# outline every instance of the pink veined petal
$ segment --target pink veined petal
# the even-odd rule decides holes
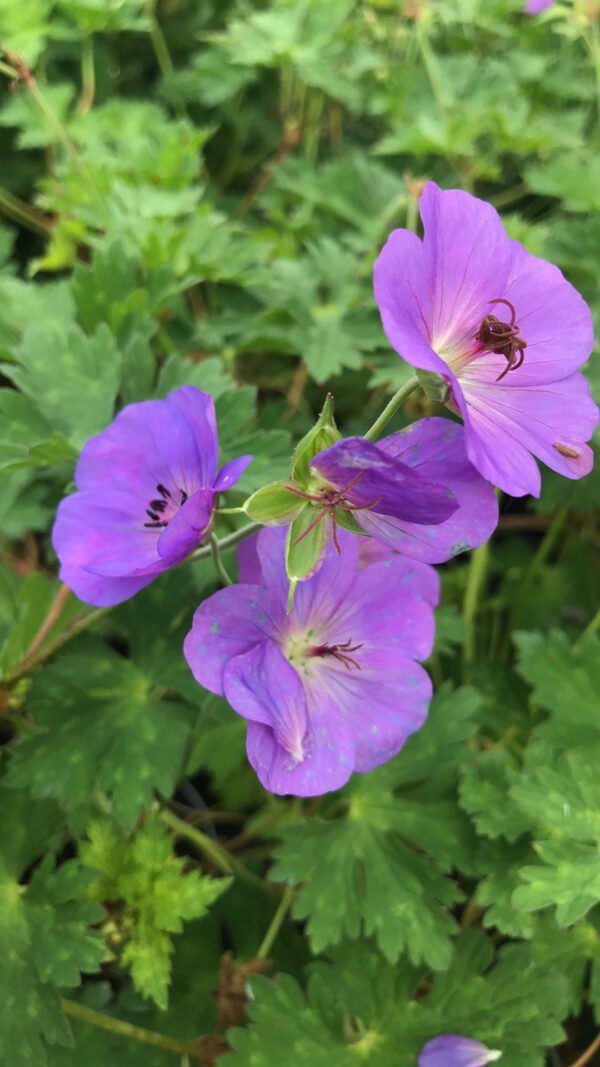
[[[428,524],[437,524],[445,520],[457,510],[457,503],[447,488],[428,479],[422,471],[416,472],[394,455],[365,439],[357,437],[341,440],[314,457],[309,465],[327,481],[342,492],[354,479],[359,478],[348,490],[344,497],[352,504],[364,507],[371,504],[370,511],[407,521]]]
[[[380,441],[378,447],[399,459],[429,480],[450,489],[459,506],[445,522],[435,526],[427,526],[402,521],[370,511],[356,513],[355,517],[364,530],[386,545],[413,558],[429,563],[442,563],[464,551],[477,547],[490,537],[498,522],[498,503],[492,486],[486,483],[467,458],[464,428],[446,419],[431,418],[418,421],[405,429]]]
[[[426,1043],[418,1056],[418,1067],[483,1067],[500,1059],[502,1054],[499,1050],[491,1050],[481,1043],[470,1038],[452,1034],[445,1034],[434,1038]]]
[[[81,567],[68,563],[61,566],[59,577],[81,601],[97,607],[108,607],[113,606],[129,599],[150,583],[158,576],[154,573],[139,577],[116,577],[112,578],[95,575]]]
[[[348,641],[362,646],[356,657],[361,667],[357,675],[362,679],[362,669],[366,665],[384,671],[394,666],[397,657],[408,656],[418,659],[427,659],[433,647],[434,631],[433,607],[439,594],[439,581],[433,569],[397,556],[390,561],[374,564],[355,575],[351,593],[331,615],[319,633],[319,643],[328,645],[343,644]],[[341,670],[342,674],[352,674],[343,665],[328,656],[318,660],[323,670]]]
[[[216,491],[224,492],[233,487],[239,480],[247,467],[253,461],[253,456],[249,455],[245,455],[235,459],[224,465],[217,476],[214,487]]]
[[[127,493],[108,490],[104,492],[90,491],[75,493],[60,502],[52,534],[53,546],[62,564],[71,567],[82,567],[95,574],[110,577],[134,577],[163,570],[164,566],[157,552],[158,529],[145,527],[144,522],[149,521],[137,498]]]
[[[591,397],[588,384],[582,374],[576,372],[567,378],[535,387],[504,387],[504,383],[491,382],[489,369],[481,362],[468,368],[470,373],[461,382],[463,396],[461,406],[467,432],[467,449],[470,460],[483,475],[504,491],[514,496],[529,494],[539,497],[541,485],[540,474],[532,454],[566,477],[577,479],[588,473],[593,463],[592,453],[585,443],[591,436],[598,421],[598,410]],[[555,444],[578,453],[571,458],[555,448]]]
[[[397,229],[390,234],[375,263],[374,270],[374,295],[379,308],[384,331],[391,345],[404,360],[417,368],[441,374],[446,373],[446,365],[433,349],[431,342],[431,322],[433,291],[435,280],[425,262],[423,244],[416,235],[409,231]]]
[[[236,555],[238,570],[239,581],[245,584],[264,585],[264,578],[258,554],[258,531],[243,539],[238,545],[236,549]]]
[[[461,190],[442,191],[435,182],[428,182],[420,199],[420,210],[424,228],[424,267],[428,277],[433,280],[433,295],[429,323],[431,343],[437,352],[450,348],[472,335],[473,329],[489,311],[489,300],[502,295],[510,274],[512,255],[511,245],[498,214],[492,206]]]
[[[287,761],[291,768],[304,760],[307,754],[306,738],[308,727],[308,717],[304,692],[299,676],[274,642],[270,640],[264,640],[247,651],[235,657],[226,666],[224,676],[224,689],[226,698],[237,713],[251,721],[260,722],[272,729],[276,742],[287,754]]]
[[[355,581],[358,564],[358,539],[355,535],[340,529],[337,536],[341,551],[339,555],[331,543],[327,548],[319,571],[310,580],[300,583],[295,593],[290,623],[299,630],[309,625],[317,629],[324,626],[350,594]]]
[[[170,408],[175,410],[176,417],[174,421],[181,422],[185,421],[194,434],[198,459],[197,487],[212,487],[216,477],[218,454],[218,442],[215,409],[213,397],[194,386],[185,386],[172,392],[167,396],[166,401]]]
[[[353,732],[355,744],[355,771],[364,773],[390,760],[402,749],[409,735],[419,729],[425,721],[432,693],[431,681],[425,670],[411,659],[397,654],[393,656],[393,667],[391,654],[379,656],[364,654],[362,650],[356,654],[362,665],[361,670],[346,670],[340,663],[306,683],[308,705],[312,708],[317,692],[325,691],[332,706],[341,709],[347,727]],[[387,668],[382,667],[383,658],[387,658]]]
[[[587,304],[556,266],[532,255],[518,243],[513,241],[511,273],[505,291],[500,294],[514,305],[520,334],[527,342],[523,364],[518,370],[509,372],[502,382],[508,387],[519,388],[530,385],[539,385],[568,377],[588,359],[594,347],[594,336],[592,316]],[[489,309],[506,322],[510,319],[510,310],[501,305]],[[503,356],[495,356],[496,378],[507,365]]]
[[[86,444],[77,463],[75,481],[78,488],[102,490],[117,489],[135,494],[147,502],[157,495],[157,485],[164,484],[175,497],[178,491],[185,491],[189,497],[201,486],[212,486],[216,473],[216,439],[208,457],[201,451],[195,431],[176,404],[156,400],[128,405],[120,412],[109,427]]]
[[[184,640],[184,655],[196,680],[211,692],[224,695],[224,672],[231,659],[245,652],[266,639],[275,637],[285,622],[285,606],[280,604],[269,591],[262,587],[250,585],[236,585],[218,591],[202,603],[195,612],[191,629]]]
[[[211,520],[215,494],[212,489],[200,489],[189,498],[180,508],[162,531],[158,540],[157,549],[161,558],[171,563],[178,562],[196,547],[207,530]]]

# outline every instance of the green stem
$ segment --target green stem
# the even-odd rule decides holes
[[[117,1018],[97,1011],[71,1000],[61,998],[61,1008],[67,1016],[96,1027],[135,1041],[200,1060],[200,1055],[197,1041],[183,1041],[152,1031]]]
[[[51,229],[51,225],[43,215],[31,206],[4,189],[0,188],[0,210],[10,218],[39,234],[47,236]]]
[[[599,608],[595,615],[587,626],[578,637],[573,647],[577,648],[584,639],[597,633],[600,629],[600,610]]]
[[[219,551],[222,551],[235,545],[240,541],[262,527],[261,523],[250,523],[218,541]],[[200,547],[189,555],[185,562],[190,562],[206,558],[212,555],[213,550],[211,544]]]
[[[214,533],[210,533],[210,544],[213,563],[216,572],[223,584],[231,587],[234,583],[227,571],[223,563],[220,553],[220,547],[219,542]]]
[[[488,541],[472,552],[467,582],[463,604],[463,615],[467,630],[464,649],[464,663],[470,663],[475,657],[476,635],[475,621],[478,613],[479,601],[485,581],[489,557],[489,548],[490,542]]]
[[[277,909],[257,953],[257,959],[266,959],[277,936],[284,920],[292,905],[295,898],[295,889],[288,886],[285,890]]]
[[[409,379],[407,383],[399,389],[370,428],[364,435],[365,439],[373,441],[377,439],[385,427],[402,405],[405,399],[415,391],[419,384],[416,376]]]
[[[71,623],[64,631],[51,641],[34,656],[29,656],[18,664],[14,672],[1,681],[1,685],[7,688],[13,686],[24,677],[34,671],[57,651],[80,633],[92,625],[108,612],[110,608],[98,608],[82,618]]]
[[[12,61],[13,66],[0,61],[0,71],[17,83],[22,84],[28,92],[57,139],[62,145],[78,171],[92,199],[97,202],[106,221],[108,217],[104,202],[92,178],[84,164],[73,142],[41,90],[36,79],[25,62],[16,56],[6,53]]]
[[[439,76],[434,55],[430,47],[429,40],[426,32],[421,23],[417,19],[416,28],[416,34],[417,40],[427,75],[432,91],[440,112],[444,117],[446,113],[446,101]]]
[[[157,62],[161,72],[164,77],[172,75],[175,69],[162,29],[156,15],[155,6],[155,2],[150,0],[148,7],[151,23],[150,36]]]
[[[176,835],[186,838],[195,845],[202,854],[223,874],[236,876],[254,885],[262,890],[271,893],[271,886],[246,868],[244,864],[231,854],[217,842],[204,833],[177,816],[169,808],[164,808],[160,813],[160,818]]]
[[[77,107],[77,113],[81,116],[85,116],[92,106],[95,92],[94,42],[92,33],[83,37],[82,46],[82,57],[81,61],[82,79],[82,88],[80,98]]]

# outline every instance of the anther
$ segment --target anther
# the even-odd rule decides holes
[[[172,499],[171,495],[168,489],[163,485],[159,483],[156,487],[158,492],[165,498]]]
[[[578,459],[580,455],[580,451],[572,447],[565,445],[561,443],[554,443],[553,447],[558,453],[567,458]]]

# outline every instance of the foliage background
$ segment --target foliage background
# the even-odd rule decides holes
[[[109,612],[91,611],[60,587],[48,535],[57,503],[69,487],[78,450],[121,406],[191,382],[217,396],[222,453],[257,455],[232,501],[287,472],[292,443],[310,427],[329,387],[342,430],[360,434],[409,373],[383,337],[371,291],[373,257],[393,225],[417,227],[417,198],[425,178],[474,192],[501,208],[508,231],[535,253],[557,262],[598,313],[600,260],[600,6],[590,0],[558,3],[544,17],[527,19],[520,0],[21,0],[0,0],[2,184],[0,188],[0,710],[2,821],[0,848],[0,1061],[15,1066],[222,1064],[234,1067],[409,1066],[426,1040],[440,1032],[461,1032],[503,1049],[505,1067],[572,1064],[593,1039],[600,1014],[600,695],[597,570],[599,473],[575,484],[546,473],[541,501],[503,500],[500,526],[490,547],[445,567],[436,649],[428,665],[438,690],[428,725],[391,764],[316,802],[266,797],[245,762],[243,722],[194,684],[180,652],[197,601],[218,587],[208,560],[162,578],[131,602]],[[411,397],[404,419],[432,412],[429,400]],[[587,367],[600,399],[599,359]]]

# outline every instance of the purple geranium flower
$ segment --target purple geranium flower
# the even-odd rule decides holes
[[[222,589],[199,606],[184,644],[184,653],[197,681],[212,692],[225,696],[235,711],[248,720],[247,753],[263,786],[273,793],[310,796],[341,788],[354,771],[366,772],[392,758],[425,720],[431,695],[430,678],[416,661],[425,659],[431,651],[434,629],[432,609],[440,595],[437,576],[431,567],[399,557],[359,568],[359,538],[340,530],[340,554],[328,547],[320,572],[298,586],[291,612],[287,614],[288,584],[285,566],[285,528],[264,528],[252,546],[241,551],[241,569],[244,584]]]
[[[555,3],[555,0],[527,0],[524,10],[526,14],[535,15],[540,13],[547,9]]]
[[[497,524],[498,506],[493,488],[485,482],[468,460],[465,449],[463,427],[444,418],[429,418],[420,421],[374,444],[363,438],[351,438],[339,441],[312,459],[311,466],[327,484],[321,491],[324,499],[333,487],[364,531],[390,548],[427,563],[441,563],[465,550],[476,547],[488,539]]]
[[[412,231],[396,230],[390,236],[375,265],[375,292],[387,338],[399,354],[418,369],[441,376],[448,389],[447,404],[465,420],[467,456],[484,477],[515,497],[529,493],[539,497],[541,477],[533,455],[566,477],[577,479],[590,471],[594,457],[587,444],[599,417],[584,376],[577,370],[593,349],[592,321],[587,305],[556,267],[529,254],[518,242],[508,239],[496,210],[461,190],[444,191],[429,181],[419,201],[426,234],[422,242]]]
[[[421,1051],[418,1058],[418,1067],[482,1067],[500,1059],[502,1053],[497,1050],[491,1050],[479,1042],[469,1038],[455,1035],[441,1035],[428,1042]]]
[[[230,462],[217,474],[218,442],[213,398],[191,385],[174,391],[164,400],[146,401],[124,407],[110,426],[86,444],[76,465],[75,482],[78,491],[60,503],[51,539],[61,564],[60,577],[82,601],[105,607],[125,601],[151,582],[158,574],[181,561],[198,544],[210,526],[216,495],[235,484],[252,458],[246,455]]]

